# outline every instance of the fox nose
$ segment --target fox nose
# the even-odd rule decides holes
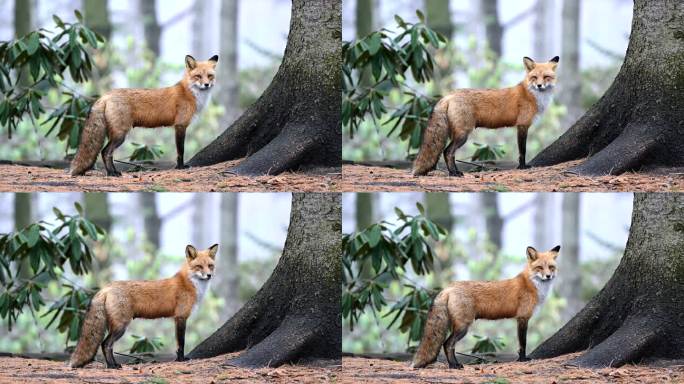
[[[543,85],[541,84],[539,84],[537,85],[538,89],[542,89],[543,87]]]
[[[204,85],[205,87],[209,87],[209,83],[205,83]]]
[[[551,277],[550,273],[549,275],[548,273],[546,276],[546,279],[550,279]]]
[[[208,274],[206,275],[208,280],[209,279],[212,277],[212,274]]]

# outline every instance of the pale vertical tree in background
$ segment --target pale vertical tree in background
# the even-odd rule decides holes
[[[424,0],[424,7],[428,26],[443,35],[450,40],[454,31],[454,25],[452,21],[450,10],[450,0]],[[452,88],[452,84],[443,84],[443,78],[449,78],[451,71],[450,62],[448,52],[446,55],[440,50],[435,52],[436,64],[434,75],[434,94],[442,94],[442,84],[448,89]]]
[[[533,219],[534,231],[534,244],[530,244],[537,249],[543,249],[550,248],[549,245],[554,242],[549,237],[551,223],[548,219],[548,214],[552,209],[552,197],[550,193],[537,193],[534,198],[535,200],[534,205],[535,207]],[[555,246],[557,244],[553,244],[551,247]]]
[[[239,80],[238,57],[238,31],[239,9],[239,0],[222,0],[220,14],[220,46],[218,72],[218,78],[220,89],[216,94],[218,102],[222,105],[225,111],[221,125],[226,125],[236,119],[239,115]]]
[[[14,31],[15,38],[23,37],[29,33],[33,28],[33,14],[35,13],[33,8],[34,2],[33,0],[14,0]],[[25,87],[29,85],[29,72],[25,70],[21,72],[21,77],[19,83],[20,85]]]
[[[560,67],[561,87],[561,91],[559,95],[559,101],[566,107],[567,112],[561,120],[561,128],[566,129],[582,115],[581,100],[581,77],[579,65],[580,23],[580,12],[581,0],[564,0],[562,11],[562,50]]]
[[[83,0],[82,5],[83,14],[86,25],[106,38],[107,40],[111,40],[112,28],[111,20],[108,8],[108,0]]]
[[[220,318],[221,322],[224,322],[238,311],[242,304],[239,300],[239,271],[238,248],[238,218],[239,194],[235,193],[222,193],[220,201],[220,242],[216,273],[217,280],[215,292],[223,298],[225,303],[221,309]]]
[[[533,51],[533,58],[538,61],[546,61],[558,53],[552,52],[553,42],[553,32],[556,28],[553,22],[554,1],[550,0],[536,0],[533,11],[534,18],[532,27]]]
[[[426,211],[426,215],[433,221],[442,226],[449,232],[453,229],[454,221],[454,217],[453,217],[448,193],[435,192],[433,193],[425,193],[423,199]]]
[[[559,283],[557,284],[559,296],[566,300],[566,305],[561,311],[561,318],[563,322],[567,322],[571,318],[582,308],[581,294],[581,277],[579,259],[579,238],[580,216],[580,193],[564,193],[562,197],[562,241],[561,256],[559,259]]]
[[[192,230],[192,241],[194,246],[199,249],[204,249],[216,242],[208,243],[211,241],[208,237],[207,232],[208,230],[206,216],[207,208],[210,202],[210,195],[206,193],[195,193],[193,196],[193,210],[191,222]]]
[[[486,232],[489,240],[494,248],[494,255],[496,256],[502,247],[502,235],[504,222],[500,212],[498,201],[498,193],[480,193],[476,195],[479,197],[479,201],[485,221]]]
[[[483,18],[485,25],[486,40],[489,47],[495,55],[497,59],[502,56],[503,50],[502,51],[503,28],[500,22],[498,14],[498,0],[480,0],[480,12]]]
[[[357,231],[362,230],[371,225],[375,221],[374,202],[374,195],[370,193],[357,193],[355,196],[355,207],[356,229]]]
[[[144,27],[144,35],[147,46],[154,54],[157,59],[161,53],[160,49],[161,29],[158,21],[156,11],[156,0],[139,0],[139,8]]]
[[[374,23],[374,0],[357,0],[355,12],[356,16],[355,22],[356,28],[356,35],[357,39],[363,38],[373,31]],[[360,79],[360,84],[364,86],[370,86],[372,82],[371,73],[369,67],[362,72]]]
[[[113,220],[110,207],[106,193],[85,193],[81,196],[86,218],[102,228],[109,234],[113,224]],[[108,253],[100,247],[96,245],[95,250],[95,262],[93,265],[93,276],[96,282],[96,286],[111,280],[111,260]]]
[[[193,53],[196,58],[202,60],[207,60],[210,56],[210,42],[208,38],[210,24],[212,2],[208,0],[195,0],[194,5],[192,8],[193,12],[192,31],[192,41]]]
[[[14,193],[14,226],[15,230],[20,230],[32,223],[34,213],[32,209],[32,194],[28,193]],[[21,263],[21,272],[19,276],[22,279],[29,279],[32,274],[28,259],[24,259]]]
[[[162,222],[158,212],[156,201],[156,193],[146,193],[138,193],[139,203],[143,217],[143,223],[145,230],[145,236],[151,246],[153,247],[152,252],[156,252],[160,247],[160,241],[161,226]]]

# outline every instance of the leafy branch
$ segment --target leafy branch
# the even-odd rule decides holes
[[[432,268],[435,256],[430,241],[440,241],[446,237],[447,231],[441,226],[427,218],[422,205],[417,203],[419,214],[414,216],[408,215],[396,207],[397,225],[384,221],[374,224],[361,231],[343,235],[342,263],[343,267],[342,290],[342,317],[349,320],[351,330],[368,307],[374,312],[383,310],[387,305],[387,290],[391,282],[398,282],[402,288],[403,297],[390,307],[386,316],[393,316],[389,329],[401,318],[399,329],[403,332],[409,332],[409,342],[420,340],[425,320],[435,292],[417,285],[407,276],[409,265],[413,274],[426,275]]]

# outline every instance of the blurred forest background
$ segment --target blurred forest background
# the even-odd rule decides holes
[[[43,28],[54,31],[56,27],[53,14],[65,22],[76,22],[74,10],[79,10],[83,16],[85,25],[104,37],[107,42],[96,51],[90,50],[95,63],[90,80],[82,84],[71,81],[67,74],[65,81],[69,87],[86,96],[98,95],[112,88],[133,87],[145,87],[152,88],[172,85],[181,79],[184,67],[184,55],[190,54],[203,61],[215,54],[220,55],[216,88],[213,92],[213,102],[203,112],[200,119],[190,126],[186,140],[186,157],[189,157],[212,140],[249,105],[254,102],[270,82],[280,63],[288,34],[291,2],[284,0],[241,1],[237,0],[50,0],[0,0],[0,42],[24,36],[31,31]],[[48,114],[44,114],[37,120],[38,128],[27,117],[19,124],[10,141],[4,126],[0,140],[0,159],[15,160],[51,160],[65,158],[66,144],[56,139],[55,131],[46,136],[50,124],[44,124]],[[138,130],[133,131],[123,147],[121,158],[132,155],[139,146],[146,146],[148,153],[161,159],[173,159],[175,155],[174,130]],[[68,98],[52,89],[48,95],[48,112]]]
[[[561,327],[599,291],[611,276],[623,253],[630,225],[633,195],[626,193],[453,193],[391,193],[361,194],[345,193],[343,197],[343,233],[348,234],[362,230],[385,219],[393,229],[400,223],[394,208],[398,208],[407,215],[418,215],[417,203],[423,204],[427,218],[444,227],[450,234],[439,242],[428,239],[435,253],[433,270],[426,274],[417,274],[409,262],[400,279],[423,289],[436,289],[456,280],[496,280],[513,277],[523,269],[526,262],[525,249],[530,245],[540,250],[547,250],[560,244],[559,273],[552,294],[539,312],[532,317],[528,333],[528,352],[532,350]],[[388,353],[411,351],[417,343],[409,341],[408,333],[399,332],[398,323],[388,328],[392,319],[389,309],[411,291],[394,280],[383,291],[388,305],[378,312],[368,306],[350,331],[349,318],[343,322],[343,351],[355,353],[369,352]],[[494,343],[500,351],[514,352],[518,349],[515,320],[486,321],[480,320],[475,322],[464,339],[457,344],[456,350],[468,353],[483,336]]]
[[[172,276],[179,270],[185,258],[185,246],[190,243],[203,250],[215,242],[220,244],[216,265],[216,271],[208,293],[198,311],[191,316],[187,328],[186,351],[190,351],[199,342],[207,337],[229,318],[257,291],[270,275],[278,260],[285,240],[289,218],[291,195],[287,193],[247,194],[131,193],[48,193],[20,194],[0,193],[0,212],[6,212],[0,218],[0,234],[15,231],[39,220],[46,220],[51,224],[55,222],[54,206],[66,214],[75,214],[74,202],[79,202],[83,206],[85,217],[107,231],[108,236],[97,242],[89,242],[94,253],[92,270],[84,276],[76,276],[66,264],[64,276],[81,287],[88,288],[100,287],[113,280],[140,279],[158,279]],[[51,316],[43,316],[47,309],[68,290],[56,281],[51,281],[42,292],[46,304],[34,319],[27,305],[9,332],[6,318],[0,319],[0,352],[64,352],[66,335],[58,332],[55,326],[44,328]],[[174,324],[172,320],[134,320],[126,334],[117,345],[117,351],[127,352],[136,340],[135,335],[164,343],[161,352],[175,352]],[[32,273],[26,268],[24,273]]]
[[[384,27],[396,34],[400,31],[393,16],[398,15],[407,22],[417,23],[416,9],[424,13],[427,26],[446,37],[449,42],[438,50],[430,48],[435,60],[433,79],[426,83],[418,82],[410,75],[402,81],[419,95],[436,97],[456,88],[498,88],[512,86],[524,79],[522,56],[529,56],[538,61],[546,61],[556,55],[561,57],[555,101],[541,121],[533,126],[528,137],[527,157],[531,158],[561,134],[595,102],[599,99],[614,79],[624,58],[631,28],[632,0],[525,0],[515,1],[481,0],[464,1],[450,0],[351,0],[343,2],[343,42],[358,39]],[[398,138],[398,130],[389,135],[392,125],[388,113],[380,119],[367,118],[352,136],[349,125],[344,126],[343,159],[355,161],[374,160],[402,160],[415,154],[417,146],[408,149],[408,137]],[[480,147],[487,146],[492,157],[515,160],[517,155],[515,129],[489,130],[475,130],[465,145],[457,153],[457,159],[469,160]],[[394,88],[386,98],[389,112],[399,108],[411,98]]]

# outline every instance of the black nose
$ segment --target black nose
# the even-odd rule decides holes
[[[207,274],[207,278],[211,278],[212,275],[211,274]]]
[[[209,86],[209,83],[206,83],[204,84],[206,88],[207,87]]]
[[[551,275],[546,275],[547,280],[548,279],[551,278]]]
[[[542,84],[538,84],[537,87],[541,89],[542,88]]]

